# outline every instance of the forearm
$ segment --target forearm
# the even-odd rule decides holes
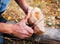
[[[27,13],[28,5],[25,0],[15,0],[20,7],[22,8],[25,13]]]
[[[8,34],[12,33],[11,27],[12,29],[12,24],[2,23],[0,23],[0,33],[4,33]]]

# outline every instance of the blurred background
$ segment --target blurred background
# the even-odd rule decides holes
[[[54,28],[60,28],[60,0],[26,0],[29,5],[33,7],[37,7],[41,9],[43,14],[45,15],[45,22],[46,26],[48,26]],[[21,21],[19,20],[23,18],[24,18],[25,15],[21,8],[18,6],[14,0],[11,0],[11,2],[4,13],[3,12],[3,17],[8,20],[13,20],[17,22]],[[12,2],[13,2],[13,3],[12,4]]]
[[[60,0],[26,0],[29,5],[33,7],[37,7],[41,9],[43,14],[44,14],[45,18],[45,25],[46,27],[50,27],[56,29],[60,29]],[[23,18],[24,18],[25,15],[21,8],[20,8],[14,0],[11,0],[11,2],[4,13],[3,12],[2,16],[9,21],[13,21],[18,22]],[[4,38],[8,40],[5,41],[5,44],[11,44],[9,43],[14,44],[39,44],[41,43],[36,43],[33,41],[27,41],[23,40],[19,41],[21,40],[14,38],[18,41],[12,40],[10,39],[12,38]],[[50,42],[46,43],[47,44],[60,44],[60,41],[59,43],[55,41]],[[41,44],[43,44],[42,42]],[[11,43],[11,41],[12,41],[12,42]],[[44,44],[45,44],[45,43],[44,42]]]

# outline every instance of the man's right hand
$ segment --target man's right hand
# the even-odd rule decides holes
[[[23,20],[22,20],[18,23],[13,25],[12,31],[13,30],[12,34],[17,37],[23,39],[27,38],[32,36],[33,32],[33,28],[32,30],[28,25],[27,27],[26,22],[24,18]]]

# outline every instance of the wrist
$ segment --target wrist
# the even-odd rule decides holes
[[[27,4],[25,4],[23,8],[22,8],[25,13],[27,14],[28,13],[29,5]]]
[[[4,24],[4,29],[2,31],[3,33],[10,34],[14,31],[12,31],[13,24],[6,24],[5,26]]]

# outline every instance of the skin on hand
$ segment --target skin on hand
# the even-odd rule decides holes
[[[23,20],[20,20],[22,21],[16,24],[14,24],[14,26],[12,30],[13,30],[12,34],[17,37],[23,39],[27,38],[32,36],[33,32],[33,28],[32,30],[28,25],[27,27],[26,23],[24,18]]]
[[[33,29],[26,25],[26,22],[27,16],[25,20],[25,18],[20,21],[19,23],[13,24],[1,23],[0,24],[0,31],[1,33],[12,34],[17,37],[23,39],[31,37],[34,32]]]

